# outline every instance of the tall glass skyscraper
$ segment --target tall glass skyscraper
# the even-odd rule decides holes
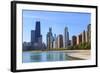
[[[39,28],[41,28],[40,25],[40,21],[36,21],[36,25],[35,30],[31,30],[31,48],[34,49],[42,49],[43,48],[42,41],[41,29]]]
[[[68,27],[65,27],[64,32],[63,44],[64,46],[62,47],[67,48],[68,47],[69,41],[69,36]]]
[[[77,38],[74,34],[72,37],[72,46],[78,45],[77,44]]]
[[[90,23],[87,27],[87,38],[88,42],[92,43],[91,42],[91,25]]]
[[[53,37],[52,32],[52,28],[49,28],[49,32],[47,34],[47,47],[48,49],[53,48]]]
[[[41,33],[40,30],[41,32],[40,27],[40,21],[36,21],[35,34],[35,42],[38,42],[38,38],[41,37]]]
[[[58,44],[58,48],[63,48],[63,35],[61,33],[58,37],[58,42],[57,40]]]
[[[82,43],[85,43],[86,41],[86,36],[85,32],[86,34],[85,29],[82,33]]]
[[[31,30],[31,45],[35,43],[35,30]]]

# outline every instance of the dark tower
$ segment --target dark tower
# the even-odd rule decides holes
[[[40,30],[41,32],[40,27],[40,21],[36,21],[35,34],[35,42],[38,42],[38,38],[41,37],[41,33]]]
[[[35,30],[31,30],[31,45],[35,43]]]

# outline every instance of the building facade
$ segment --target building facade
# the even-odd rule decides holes
[[[58,48],[63,48],[63,35],[60,34],[58,37]]]
[[[91,42],[91,25],[90,23],[87,27],[87,41],[90,42]]]
[[[36,21],[36,25],[35,30],[31,30],[31,49],[35,50],[33,49],[42,50],[43,46],[42,37],[41,33],[41,29],[39,28],[41,28],[40,23],[40,21]]]
[[[77,45],[78,45],[82,43],[82,33],[78,35],[77,38]]]
[[[41,33],[40,26],[40,21],[36,21],[35,34],[35,42],[38,42],[38,38],[41,37]]]
[[[53,47],[53,37],[52,32],[52,28],[49,28],[49,32],[47,34],[47,40],[46,38],[47,42],[47,47],[48,49],[52,49]]]
[[[72,46],[78,45],[77,44],[77,37],[76,36],[72,36]]]
[[[86,34],[85,29],[82,33],[82,43],[85,43],[86,41]]]
[[[31,44],[33,45],[35,42],[35,30],[31,30]]]
[[[69,43],[69,36],[68,27],[65,27],[64,32],[63,45],[64,48],[67,48]]]

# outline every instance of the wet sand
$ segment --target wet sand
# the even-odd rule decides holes
[[[82,59],[90,59],[91,57],[91,50],[66,50],[66,52],[68,55],[69,56]]]

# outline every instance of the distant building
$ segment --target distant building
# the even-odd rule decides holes
[[[40,21],[36,21],[36,25],[35,30],[31,30],[31,49],[36,50],[34,49],[42,50],[42,45],[43,47],[42,40],[41,30],[40,27],[41,29],[40,25]]]
[[[40,26],[40,21],[36,21],[35,34],[35,42],[38,42],[38,38],[41,37],[41,33]]]
[[[56,45],[56,34],[54,34],[53,46],[53,48],[57,48]]]
[[[78,44],[82,43],[82,34],[81,34],[77,36],[77,44],[80,45]]]
[[[63,35],[60,34],[58,37],[58,48],[63,48]]]
[[[44,44],[46,43],[42,43],[42,50],[43,50],[47,49],[46,45]]]
[[[53,43],[53,48],[56,48],[56,40],[54,40]]]
[[[72,46],[77,45],[77,37],[76,36],[72,36]]]
[[[39,38],[38,36],[38,43],[41,44],[42,44],[42,36],[41,34]]]
[[[63,45],[64,48],[67,48],[69,43],[69,36],[68,27],[65,27],[64,32]]]
[[[35,30],[31,30],[31,44],[32,46],[35,42]]]
[[[68,46],[71,46],[71,40],[69,40],[69,42]]]
[[[23,50],[31,50],[31,43],[29,42],[23,42]]]
[[[86,42],[88,42],[88,37],[87,39],[88,35],[87,37],[87,31],[85,31]]]
[[[59,48],[58,43],[59,43],[58,40],[59,42],[59,37],[57,35],[56,40],[56,48]]]
[[[88,42],[91,42],[91,25],[90,23],[87,27],[87,38]]]
[[[52,32],[52,28],[49,28],[49,32],[47,34],[47,40],[46,38],[47,42],[47,48],[49,49],[53,48],[53,37]]]
[[[85,29],[82,33],[82,43],[85,43],[86,41],[86,34]]]

